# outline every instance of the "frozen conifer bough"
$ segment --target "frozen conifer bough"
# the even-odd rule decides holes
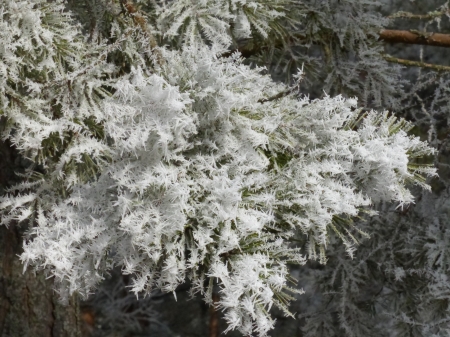
[[[427,144],[407,134],[410,124],[374,110],[363,117],[355,99],[346,99],[340,96],[311,101],[297,93],[295,88],[274,82],[261,68],[244,65],[238,52],[227,58],[221,56],[229,40],[204,42],[199,35],[177,48],[157,46],[154,41],[165,21],[153,27],[136,11],[125,17],[126,26],[112,22],[110,40],[97,36],[95,44],[84,37],[75,20],[62,9],[62,1],[5,1],[0,6],[0,108],[10,127],[3,133],[33,163],[20,185],[12,187],[0,200],[3,226],[21,222],[30,224],[21,258],[25,266],[44,269],[59,282],[62,297],[76,291],[87,296],[115,265],[133,277],[131,291],[147,294],[155,288],[171,292],[188,279],[192,282],[192,292],[201,294],[212,305],[211,294],[214,283],[220,286],[219,308],[224,309],[229,330],[238,329],[246,336],[254,332],[263,337],[275,324],[268,311],[274,305],[289,313],[288,304],[296,290],[288,285],[288,263],[304,264],[307,259],[324,258],[328,231],[332,228],[339,233],[350,255],[354,248],[345,228],[338,228],[334,223],[335,217],[356,216],[374,201],[391,200],[402,206],[413,201],[406,183],[424,184],[421,175],[434,175],[434,169],[411,164],[411,160],[433,152]],[[261,33],[270,30],[271,25],[257,27],[260,18],[282,18],[281,5],[275,9],[257,5],[271,1],[254,1],[254,16],[250,22],[241,9],[243,2],[233,0],[235,11],[221,14],[219,23],[227,33],[230,21],[236,20],[239,37],[248,35],[253,24]],[[167,31],[176,37],[177,19],[201,10],[186,11],[181,2],[173,1],[160,20],[175,20]],[[307,235],[310,243],[307,252],[295,246],[295,237]],[[128,67],[120,68],[123,60],[129,62]],[[206,13],[205,22],[214,22]]]

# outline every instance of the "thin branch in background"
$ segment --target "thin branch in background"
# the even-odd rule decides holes
[[[401,11],[400,11],[389,16],[387,17],[390,19],[403,18],[410,19],[427,20],[431,20],[439,18],[443,16],[444,15],[449,15],[450,13],[450,9],[445,9],[447,10],[429,12],[426,14],[414,14],[409,12]]]
[[[426,63],[418,61],[414,61],[403,59],[398,58],[387,55],[384,55],[384,59],[389,62],[395,63],[407,66],[419,67],[424,68],[431,69],[437,71],[449,72],[450,70],[450,66],[446,66],[433,64]]]

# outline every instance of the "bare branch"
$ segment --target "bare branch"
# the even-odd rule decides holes
[[[450,66],[446,66],[440,65],[430,64],[418,61],[413,61],[404,59],[396,58],[385,54],[384,58],[386,61],[403,65],[408,66],[418,67],[430,69],[438,71],[449,72],[450,70]]]
[[[400,30],[382,30],[379,34],[379,39],[389,43],[403,43],[410,44],[427,45],[445,47],[450,47],[450,34],[446,34],[422,32],[411,30],[412,31]]]
[[[450,48],[450,34],[445,34],[429,32],[423,32],[412,30],[409,31],[405,30],[382,30],[379,34],[379,40],[389,43],[401,43],[423,45],[437,46]],[[224,53],[220,56],[225,57],[229,57],[235,52],[240,52],[243,57],[247,58],[262,52],[270,48],[268,45],[250,43]],[[281,41],[276,41],[273,47],[278,48],[295,44],[296,43],[307,38],[298,34],[291,39],[293,40],[283,44]]]
[[[450,11],[447,9],[448,10],[436,11],[429,12],[426,14],[415,14],[408,12],[400,11],[396,13],[389,16],[387,17],[391,19],[400,18],[414,19],[423,20],[431,20],[439,18],[443,16],[444,15],[449,15]]]
[[[379,40],[389,43],[400,43],[437,46],[450,48],[450,34],[442,34],[438,33],[400,30],[382,30],[379,34]],[[384,59],[389,62],[396,63],[408,66],[420,67],[445,72],[450,71],[450,66],[430,64],[422,62],[396,58],[395,57],[384,55]],[[221,57],[229,57],[235,52],[240,52],[243,57],[247,58],[269,49],[270,47],[266,45],[248,44],[222,54]],[[283,44],[280,42],[275,42],[275,48],[279,48],[284,46],[288,46],[305,39],[305,36],[297,35],[287,44]],[[290,93],[291,92],[283,92],[272,97],[260,100],[261,103],[278,99]]]

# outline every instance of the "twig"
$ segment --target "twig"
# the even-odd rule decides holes
[[[209,337],[219,337],[220,333],[219,332],[219,319],[217,307],[219,300],[219,296],[217,293],[213,293],[212,298],[212,304],[210,307],[209,333]]]
[[[296,87],[293,87],[281,92],[280,92],[277,94],[267,98],[263,98],[258,100],[259,103],[263,103],[273,101],[284,97],[290,94],[295,91]]]
[[[446,14],[450,14],[448,9],[445,11],[437,11],[429,12],[426,14],[415,14],[408,12],[400,11],[396,13],[389,16],[387,17],[391,19],[402,18],[412,19],[425,20],[432,20],[440,17]]]
[[[404,59],[396,58],[391,56],[385,55],[384,58],[386,61],[403,65],[408,66],[418,67],[430,69],[434,70],[439,71],[447,72],[450,71],[450,66],[446,66],[440,65],[430,64],[418,61],[413,61]]]

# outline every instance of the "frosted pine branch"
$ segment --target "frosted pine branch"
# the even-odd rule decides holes
[[[62,2],[29,1],[5,1],[0,8],[0,43],[7,47],[0,50],[0,92],[1,108],[11,127],[2,134],[33,162],[22,183],[0,198],[3,225],[21,222],[29,225],[21,259],[23,263],[45,271],[59,282],[62,297],[75,291],[87,296],[113,267],[120,266],[122,273],[132,275],[131,291],[148,295],[155,288],[171,293],[188,278],[193,283],[192,293],[201,293],[209,304],[214,283],[222,289],[218,307],[224,309],[229,331],[236,328],[246,336],[254,332],[265,337],[274,324],[269,312],[274,305],[289,314],[288,305],[296,291],[288,283],[288,263],[304,264],[309,258],[325,260],[330,228],[340,233],[349,254],[354,251],[346,232],[334,225],[338,216],[353,217],[376,201],[395,201],[400,207],[414,201],[406,184],[411,183],[427,188],[422,176],[434,176],[434,169],[412,164],[410,160],[433,152],[424,142],[407,134],[410,125],[385,113],[371,112],[360,121],[357,100],[339,96],[313,100],[299,96],[288,86],[274,82],[263,68],[246,66],[238,53],[219,58],[234,36],[248,36],[252,29],[262,36],[277,28],[276,20],[284,17],[283,2],[261,0],[249,2],[233,1],[230,8],[219,1],[160,3],[156,10],[159,18],[154,27],[135,16],[139,27],[131,30],[120,15],[111,25],[110,35],[99,39],[96,45],[86,41],[74,19],[63,11]],[[149,31],[163,29],[170,38],[183,37],[170,48],[154,45],[156,39],[149,41]],[[294,237],[307,236],[310,244],[306,253],[292,244]]]

